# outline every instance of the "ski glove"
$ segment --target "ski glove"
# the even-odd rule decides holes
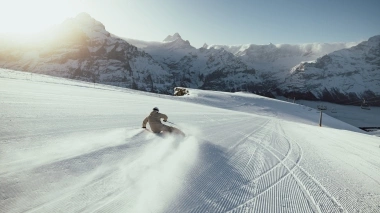
[[[141,128],[145,128],[147,127],[143,127]]]
[[[167,120],[162,120],[165,122],[167,122]]]

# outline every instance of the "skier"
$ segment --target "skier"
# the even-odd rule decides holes
[[[159,109],[156,107],[154,107],[152,112],[151,112],[149,116],[148,116],[144,119],[142,124],[142,128],[146,128],[146,124],[149,122],[150,127],[152,132],[157,133],[166,132],[178,134],[185,136],[185,134],[180,130],[176,128],[162,124],[161,121],[162,118],[164,122],[167,122],[168,116],[164,114],[160,113],[159,114]]]

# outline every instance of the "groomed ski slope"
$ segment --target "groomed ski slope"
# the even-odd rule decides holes
[[[147,93],[114,87],[97,85],[7,70],[0,70],[0,212],[183,212],[380,212],[380,138],[366,133],[352,126],[324,115],[322,128],[317,125],[319,116],[317,112],[298,105],[244,93],[229,93],[195,90],[190,90],[190,96],[176,97]],[[171,121],[188,135],[183,139],[171,136],[158,136],[141,129],[141,123],[155,105],[167,115]]]

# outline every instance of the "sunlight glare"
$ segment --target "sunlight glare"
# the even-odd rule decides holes
[[[50,27],[62,23],[66,19],[70,17],[75,17],[83,8],[83,1],[79,0],[32,0],[0,0],[2,8],[0,14],[0,33],[13,33],[24,34],[37,33]]]

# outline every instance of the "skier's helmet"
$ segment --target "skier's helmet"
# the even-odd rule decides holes
[[[153,110],[155,111],[159,111],[158,107],[154,107]]]

